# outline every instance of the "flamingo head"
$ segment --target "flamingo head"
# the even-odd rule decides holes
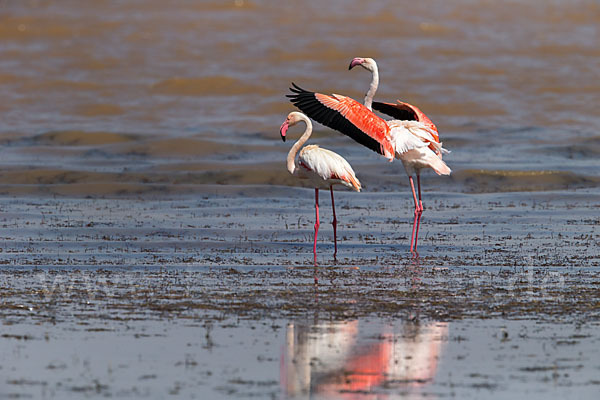
[[[280,128],[280,134],[283,141],[285,142],[286,138],[286,133],[289,127],[293,126],[298,123],[301,119],[300,117],[301,113],[293,111],[295,112],[293,112],[289,113],[286,119],[283,123]]]
[[[369,71],[372,72],[376,66],[376,63],[374,59],[370,58],[355,57],[351,62],[348,69],[350,70],[356,66],[360,65],[360,66]]]

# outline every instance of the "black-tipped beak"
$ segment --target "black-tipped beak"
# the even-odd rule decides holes
[[[286,121],[281,125],[280,130],[280,134],[283,141],[284,143],[286,140],[286,133],[289,127],[288,121]]]
[[[350,70],[354,67],[358,65],[360,65],[365,61],[362,59],[358,58],[354,58],[351,62],[348,68],[348,70]]]

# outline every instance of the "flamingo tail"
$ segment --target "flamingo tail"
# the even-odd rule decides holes
[[[439,175],[450,175],[451,171],[451,170],[447,165],[441,158],[436,155],[431,155],[433,156],[428,157],[428,162],[431,168]]]

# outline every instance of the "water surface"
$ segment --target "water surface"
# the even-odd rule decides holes
[[[593,1],[545,2],[517,1],[493,3],[479,1],[399,3],[386,0],[290,4],[273,1],[177,1],[168,5],[160,1],[89,2],[32,1],[4,2],[0,22],[0,93],[4,100],[0,108],[3,142],[1,187],[8,192],[40,192],[41,188],[21,187],[36,182],[45,185],[72,183],[71,194],[109,195],[155,190],[158,183],[162,190],[188,183],[201,192],[203,184],[292,184],[282,163],[289,145],[279,142],[277,128],[293,106],[284,98],[292,81],[312,90],[345,94],[361,100],[371,78],[366,70],[346,70],[354,56],[372,56],[380,63],[381,83],[377,98],[388,102],[399,98],[418,105],[438,124],[443,142],[454,152],[446,159],[456,173],[452,179],[428,178],[425,186],[451,191],[483,191],[550,190],[597,186],[598,130],[600,123],[596,109],[599,98],[598,4]],[[391,166],[342,135],[318,126],[314,140],[348,158],[369,190],[406,190],[404,174],[400,165]]]

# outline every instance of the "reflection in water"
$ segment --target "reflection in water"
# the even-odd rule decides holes
[[[404,399],[407,394],[421,389],[433,382],[448,334],[448,323],[442,322],[424,324],[417,322],[405,322],[400,325],[390,325],[379,331],[374,331],[366,321],[352,320],[353,321],[319,322],[314,324],[290,323],[287,328],[286,345],[281,358],[281,386],[286,396],[295,398],[324,397],[342,397],[348,399],[382,398],[393,398],[401,392]]]

